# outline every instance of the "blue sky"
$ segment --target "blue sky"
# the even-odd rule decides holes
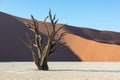
[[[80,27],[84,27],[96,29],[103,30],[107,30],[120,32],[120,0],[0,0],[0,11],[11,14],[17,16],[29,19],[31,14],[33,14],[35,18],[36,18],[41,21],[48,15],[49,8],[50,8],[52,9],[52,13],[56,13],[57,15],[58,20],[59,18],[59,23],[67,24],[76,26]]]

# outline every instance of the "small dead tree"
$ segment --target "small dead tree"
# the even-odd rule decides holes
[[[66,32],[61,33],[57,40],[55,38],[56,34],[65,26],[61,26],[57,28],[56,29],[56,25],[58,21],[58,18],[56,21],[56,15],[52,16],[51,11],[50,9],[49,14],[45,19],[43,23],[44,26],[46,30],[48,39],[46,42],[47,43],[44,47],[43,44],[43,40],[44,40],[38,29],[39,28],[38,23],[39,23],[31,14],[32,22],[30,23],[25,23],[30,30],[34,32],[34,37],[35,35],[34,41],[36,42],[32,42],[32,41],[29,34],[27,32],[26,34],[28,42],[28,43],[19,37],[19,38],[31,52],[33,57],[33,59],[39,71],[40,70],[49,70],[48,64],[47,63],[50,55],[55,52],[56,48],[57,48],[56,46],[59,42]],[[51,26],[52,30],[51,33],[46,23],[47,18],[48,19],[50,19],[50,23],[52,27]],[[37,50],[38,51],[35,51],[35,47]]]

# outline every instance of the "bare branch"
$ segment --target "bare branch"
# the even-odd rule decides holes
[[[55,32],[55,27],[54,20],[56,19],[53,18],[52,20],[51,10],[49,10],[49,14],[51,25],[52,23],[53,32]],[[54,17],[55,17],[55,16],[54,15]]]
[[[50,33],[48,27],[46,23],[46,21],[49,17],[48,15],[44,20],[43,25],[45,26],[47,33],[49,39],[50,37]]]
[[[46,22],[49,17],[50,16],[46,16],[46,17],[43,22]]]
[[[38,21],[35,19],[34,18],[31,14],[32,21],[33,23],[32,24],[34,28],[35,33],[38,34],[39,33],[38,28]]]
[[[53,23],[57,24],[58,20],[58,19]]]
[[[31,46],[33,46],[29,43],[28,45],[22,38],[18,37],[19,40],[29,49],[32,53],[33,59],[36,65],[37,63],[37,57],[35,53],[35,52]]]
[[[54,22],[56,18],[56,14],[54,14],[53,21]]]
[[[29,34],[27,33],[26,32],[27,39],[29,42],[29,46],[32,50],[33,46],[32,41]]]
[[[18,37],[19,40],[31,51],[29,46],[22,38]]]
[[[65,26],[63,25],[59,27],[55,32],[53,37],[55,37],[55,35]]]
[[[34,26],[33,28],[32,25],[25,22],[24,23],[31,31],[35,32],[34,30]]]
[[[67,32],[63,32],[56,41],[57,42],[59,42],[62,38]]]

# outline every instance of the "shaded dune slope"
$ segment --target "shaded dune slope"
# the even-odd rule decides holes
[[[66,24],[65,29],[64,29],[59,32],[57,36],[59,36],[60,33],[66,31],[66,30],[71,33],[66,34],[61,42],[66,42],[66,43],[62,48],[58,47],[59,49],[59,51],[58,52],[54,52],[56,53],[50,57],[50,60],[55,61],[94,61],[120,61],[120,45],[119,47],[120,41],[120,33],[108,31],[101,31],[92,29],[84,28],[80,28],[67,25]],[[31,54],[26,48],[17,38],[16,36],[20,36],[24,39],[26,40],[26,38],[25,33],[27,32],[32,35],[33,35],[26,27],[23,22],[30,22],[30,20],[25,19],[16,17],[0,12],[0,34],[1,38],[0,43],[0,61],[21,61],[32,60]],[[42,22],[39,22],[39,30],[46,40],[47,40],[46,33],[45,29],[44,28]],[[49,23],[46,24],[49,26],[50,32],[51,30],[51,24]],[[58,24],[57,27],[58,27],[62,24]],[[45,41],[44,42],[45,44]]]
[[[80,36],[86,39],[92,40],[102,43],[113,44],[120,45],[120,33],[116,32],[108,31],[102,31],[93,29],[85,28],[74,27],[69,25],[67,25],[66,28],[70,33]]]
[[[0,41],[0,61],[30,61],[32,60],[32,56],[28,49],[25,46],[25,45],[21,43],[19,39],[17,37],[19,36],[25,40],[27,41],[25,34],[27,32],[32,35],[31,37],[33,37],[33,36],[32,32],[24,25],[24,19],[23,22],[18,19],[18,18],[15,17],[4,13],[0,12],[0,38],[1,36]],[[57,52],[52,56],[51,56],[50,60],[55,61],[79,61],[80,59],[66,46],[62,47],[64,48],[60,48],[59,52]],[[42,33],[40,33],[44,36],[44,37],[46,41],[46,35]],[[44,29],[40,28],[40,32],[42,29],[42,32],[45,32]],[[43,26],[41,24],[41,23],[39,25]]]

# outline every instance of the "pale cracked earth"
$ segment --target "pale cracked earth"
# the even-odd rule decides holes
[[[49,62],[49,66],[50,70],[48,71],[41,71],[37,70],[35,65],[34,62],[0,62],[0,80],[120,80],[120,62]]]

